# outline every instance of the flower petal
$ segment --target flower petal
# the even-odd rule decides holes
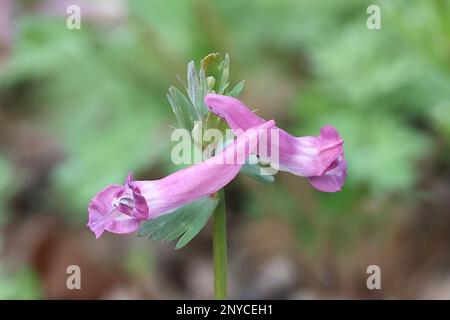
[[[339,167],[342,173],[346,170],[346,163],[343,159],[343,141],[334,127],[330,126],[321,127],[320,136],[294,137],[285,131],[277,128],[279,131],[279,144],[270,146],[272,152],[278,152],[278,165],[280,170],[290,172],[296,175],[308,177],[315,177],[310,181],[314,181],[313,186],[322,191],[340,189],[345,181],[345,174],[341,174],[338,179],[336,170],[329,174],[322,179],[317,179],[332,169],[334,161],[339,161],[334,165]],[[229,126],[238,134],[238,129],[245,130],[249,127],[254,126],[265,121],[265,120],[254,113],[238,99],[232,97],[215,94],[208,94],[205,98],[205,103],[211,111],[226,120]],[[335,186],[331,188],[331,180],[335,182]],[[273,161],[273,159],[265,159],[261,157],[265,160]],[[342,159],[341,163],[338,159]]]
[[[98,193],[90,202],[88,206],[89,218],[87,226],[94,232],[97,238],[101,236],[104,231],[109,223],[111,219],[111,213],[113,209],[111,204],[116,194],[124,189],[124,187],[119,185],[110,185]]]
[[[135,217],[139,220],[144,220],[148,219],[149,212],[149,208],[145,198],[142,194],[140,188],[134,185],[133,184],[132,189],[134,204],[134,209],[133,213]]]
[[[336,167],[328,171],[323,175],[309,178],[312,185],[317,189],[323,192],[334,192],[341,191],[347,175],[347,165],[346,161],[343,156],[339,161]]]
[[[290,172],[296,175],[308,177],[313,176],[321,176],[327,171],[332,163],[342,155],[343,151],[343,141],[340,137],[335,128],[331,126],[325,126],[321,128],[319,136],[315,136],[295,137],[280,129],[279,152],[279,164],[281,170]]]
[[[110,232],[118,234],[122,234],[131,233],[137,231],[139,228],[140,222],[141,220],[125,215],[117,211],[115,211],[109,222],[106,226],[106,230],[110,231]]]

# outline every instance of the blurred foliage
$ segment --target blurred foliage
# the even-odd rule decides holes
[[[2,195],[0,198],[0,227],[4,223],[6,219],[7,213],[6,207],[8,198],[13,192],[11,187],[14,186],[13,173],[14,168],[6,159],[2,158],[0,153],[0,194]]]
[[[162,130],[160,122],[164,119],[165,102],[163,96],[158,97],[155,78],[151,70],[154,66],[150,55],[145,59],[132,59],[133,55],[145,54],[139,40],[132,30],[120,30],[112,40],[106,31],[102,32],[87,27],[84,33],[68,33],[59,20],[53,21],[43,17],[28,17],[20,20],[21,37],[13,60],[6,72],[2,74],[2,83],[8,85],[32,81],[34,85],[30,97],[29,111],[36,113],[37,121],[52,135],[58,137],[62,145],[65,158],[64,162],[54,174],[54,187],[60,198],[65,200],[61,205],[80,212],[79,216],[83,217],[87,201],[106,184],[123,180],[125,171],[143,169],[156,160],[164,145],[152,138]]]
[[[17,299],[23,299],[27,300],[34,299],[40,299],[42,295],[38,277],[32,270],[26,269],[21,270],[17,271],[13,274],[8,273],[2,268],[0,268],[0,299],[4,300]]]
[[[308,120],[307,127],[312,128],[325,122],[331,123],[340,129],[346,144],[346,154],[349,164],[350,183],[366,184],[377,193],[386,193],[410,189],[419,176],[415,166],[417,160],[426,158],[432,142],[429,138],[431,128],[442,128],[442,119],[434,124],[436,108],[442,112],[442,105],[450,101],[450,91],[448,85],[450,79],[448,59],[444,56],[440,60],[438,50],[442,50],[442,46],[417,48],[418,45],[423,45],[422,39],[437,38],[441,41],[448,41],[450,30],[436,23],[439,19],[440,12],[436,5],[439,1],[433,2],[412,1],[415,3],[395,1],[389,3],[379,2],[382,9],[382,31],[372,31],[361,26],[361,20],[359,16],[341,19],[333,12],[324,11],[320,17],[341,26],[339,37],[331,32],[333,27],[327,28],[320,40],[310,49],[313,63],[317,67],[315,77],[299,95],[298,114]],[[431,21],[420,21],[426,19]]]

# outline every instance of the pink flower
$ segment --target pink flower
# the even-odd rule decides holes
[[[244,162],[238,160],[247,158],[251,153],[257,152],[258,141],[260,132],[266,133],[268,129],[274,126],[274,121],[272,120],[248,129],[230,145],[217,155],[204,162],[187,167],[159,180],[147,181],[133,181],[133,176],[129,174],[124,185],[110,185],[98,193],[91,201],[88,206],[89,216],[88,226],[95,234],[98,239],[105,230],[119,234],[130,233],[137,230],[141,221],[155,218],[161,215],[169,213],[175,209],[199,198],[216,193],[231,181],[239,172]]]
[[[277,164],[281,170],[290,172],[296,175],[308,177],[312,185],[317,189],[324,192],[333,192],[340,191],[344,183],[347,173],[343,149],[343,141],[335,128],[331,126],[325,126],[321,128],[319,136],[315,136],[295,137],[283,130],[275,127],[279,132],[279,143],[271,148],[278,148],[279,159]],[[223,118],[234,131],[238,134],[239,130],[245,130],[251,127],[259,125],[266,121],[254,113],[249,108],[236,98],[215,94],[208,94],[205,98],[205,103],[213,113]]]

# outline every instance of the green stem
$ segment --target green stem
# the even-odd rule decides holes
[[[227,298],[227,242],[226,219],[225,194],[224,189],[219,192],[220,201],[213,215],[213,250],[214,272],[214,286],[215,298],[219,300]]]

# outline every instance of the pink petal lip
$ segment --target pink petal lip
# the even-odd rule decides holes
[[[103,232],[109,228],[112,220],[117,213],[113,212],[114,208],[110,205],[114,199],[115,195],[123,189],[123,187],[119,185],[110,185],[98,193],[96,195],[90,202],[88,206],[89,220],[87,225],[95,234],[98,239],[101,236]],[[117,233],[121,230],[118,228]]]
[[[320,191],[325,192],[336,192],[341,191],[344,183],[347,176],[347,162],[343,156],[335,163],[339,164],[337,166],[331,169],[323,175],[314,177],[309,177],[311,183],[314,187]]]

